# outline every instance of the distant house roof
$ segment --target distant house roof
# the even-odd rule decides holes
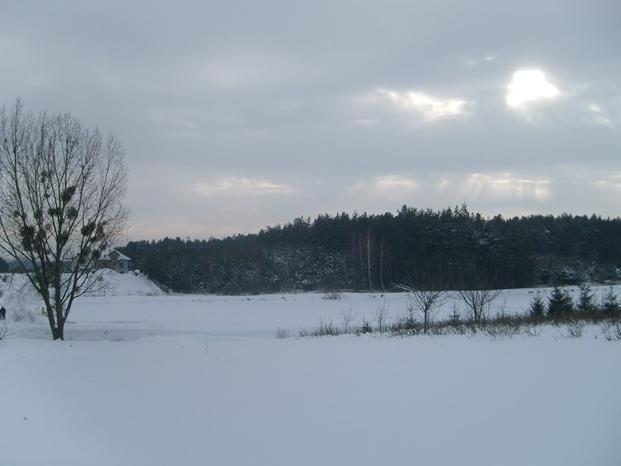
[[[131,261],[131,259],[127,256],[121,253],[115,249],[112,249],[101,256],[100,260],[110,260],[127,261]]]

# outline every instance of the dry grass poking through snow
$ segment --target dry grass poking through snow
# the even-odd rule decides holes
[[[575,311],[566,315],[553,317],[545,316],[534,317],[528,314],[513,315],[500,313],[494,317],[475,322],[470,319],[462,319],[456,314],[449,318],[430,322],[426,331],[423,323],[408,316],[398,318],[387,324],[388,317],[383,310],[378,310],[374,325],[365,320],[356,325],[349,318],[340,326],[329,320],[321,319],[316,327],[298,329],[297,337],[301,338],[308,337],[335,336],[347,334],[358,335],[370,333],[394,336],[443,335],[481,335],[493,338],[508,337],[521,335],[528,336],[538,336],[542,328],[553,327],[561,330],[561,335],[571,338],[581,338],[586,327],[599,324],[601,330],[599,334],[608,341],[621,341],[621,312],[617,312],[612,315],[596,310],[585,312]],[[287,338],[291,336],[290,331],[284,332],[280,329],[277,333],[277,338]]]

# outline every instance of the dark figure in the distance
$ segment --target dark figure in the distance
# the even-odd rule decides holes
[[[6,318],[6,310],[3,305],[1,308],[0,306],[0,320],[5,320]]]

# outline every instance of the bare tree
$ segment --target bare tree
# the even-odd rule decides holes
[[[53,339],[64,339],[64,326],[75,299],[90,290],[99,283],[95,262],[118,238],[123,230],[126,218],[126,209],[123,203],[126,189],[126,172],[121,144],[114,136],[103,137],[98,131],[85,128],[78,120],[69,115],[35,115],[23,110],[21,101],[10,110],[2,109],[0,115],[0,249],[18,263],[33,287],[43,300]]]
[[[449,294],[443,290],[422,290],[411,288],[408,291],[408,310],[411,316],[415,312],[419,312],[423,317],[423,330],[426,335],[428,333],[431,320],[435,315],[438,309],[444,305],[449,298]]]
[[[430,257],[422,257],[418,263],[416,268],[417,276],[412,285],[399,284],[398,287],[408,292],[408,301],[407,308],[409,316],[408,319],[410,325],[414,324],[414,314],[417,313],[421,314],[423,319],[423,330],[426,335],[429,331],[431,321],[440,307],[444,305],[450,296],[448,292],[442,288],[443,280],[442,271],[439,267],[437,262]]]
[[[383,333],[386,329],[386,321],[388,317],[388,312],[385,303],[381,303],[377,308],[375,314],[377,326],[378,333]]]
[[[476,289],[472,290],[459,290],[458,292],[464,302],[470,311],[472,319],[475,323],[479,323],[486,318],[489,308],[494,300],[500,295],[500,291],[488,289]]]
[[[356,316],[356,313],[355,313],[350,305],[349,309],[347,311],[343,311],[341,314],[342,321],[343,327],[343,332],[347,334],[349,330],[351,325],[354,321]]]
[[[366,253],[367,265],[367,274],[368,280],[369,292],[373,292],[372,280],[371,257],[372,257],[371,250],[372,236],[371,232],[371,228],[369,227],[366,233],[366,249],[367,255]]]

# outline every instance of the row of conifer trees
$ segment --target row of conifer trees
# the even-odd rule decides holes
[[[587,316],[599,314],[603,316],[615,317],[621,313],[621,306],[615,293],[612,285],[604,292],[599,302],[597,302],[591,287],[588,283],[580,284],[580,290],[578,298],[576,302],[566,290],[556,286],[552,290],[546,300],[539,292],[531,302],[529,310],[531,317],[536,318],[549,318],[554,319],[575,316]]]

